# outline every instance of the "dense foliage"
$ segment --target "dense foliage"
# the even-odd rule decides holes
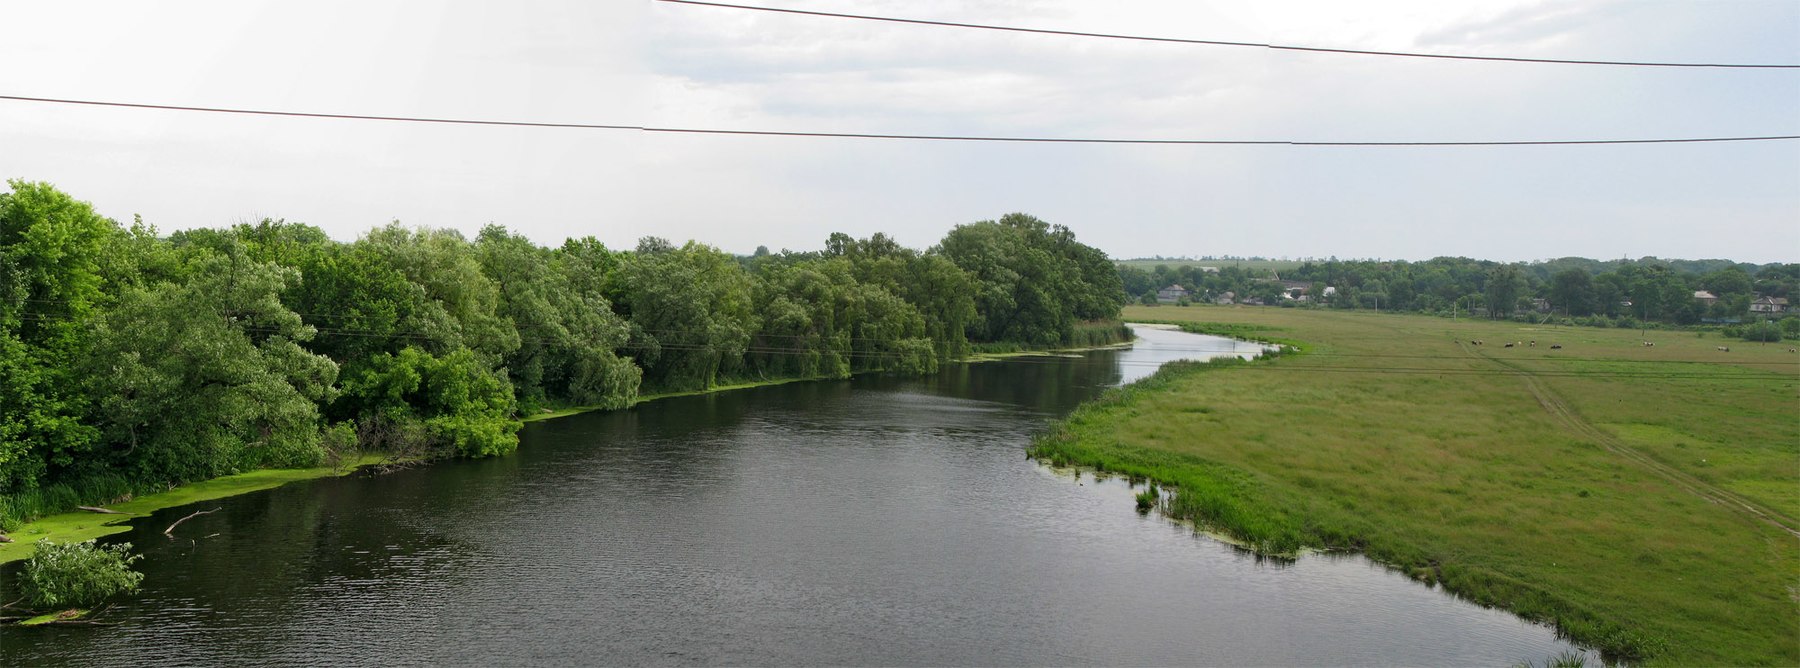
[[[0,529],[39,513],[255,468],[313,465],[365,449],[421,457],[500,455],[514,449],[523,415],[559,406],[625,407],[643,392],[683,391],[742,381],[790,378],[839,378],[865,371],[928,372],[980,345],[1049,346],[1108,342],[1120,328],[1085,322],[1115,320],[1125,296],[1105,254],[1077,242],[1070,231],[1022,214],[956,227],[937,249],[913,251],[880,234],[861,240],[834,233],[821,251],[731,255],[709,245],[644,238],[633,251],[614,251],[589,236],[546,249],[499,226],[487,226],[471,241],[455,231],[386,225],[352,242],[335,241],[313,226],[272,220],[161,236],[140,222],[124,228],[45,183],[14,182],[0,197]]]
[[[98,547],[94,541],[58,544],[47,540],[40,540],[33,555],[24,564],[18,586],[25,606],[30,609],[73,608],[91,607],[116,594],[135,592],[144,575],[131,569],[130,564],[142,556],[129,554],[130,543]]]
[[[1310,305],[1494,317],[1558,317],[1580,324],[1635,327],[1645,322],[1673,325],[1730,324],[1775,316],[1772,300],[1800,300],[1800,263],[1756,265],[1716,260],[1690,261],[1649,258],[1605,262],[1571,257],[1535,263],[1503,263],[1443,257],[1421,262],[1364,260],[1307,262],[1285,270],[1247,269],[1230,261],[1159,264],[1148,270],[1128,265],[1118,267],[1123,287],[1134,298],[1153,304],[1158,289],[1177,284],[1192,292],[1191,300],[1274,305]],[[1800,319],[1789,318],[1788,333],[1800,336]]]

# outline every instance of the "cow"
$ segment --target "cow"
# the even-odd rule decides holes
[[[1648,341],[1643,341],[1642,344],[1645,347],[1654,347],[1656,343]]]
[[[1559,344],[1554,344],[1550,346],[1550,349],[1555,350],[1563,349],[1561,348],[1563,347]]]
[[[1514,347],[1515,343],[1507,343],[1503,345],[1506,348],[1510,348]]]
[[[1730,348],[1726,346],[1717,346],[1715,350],[1722,352],[1729,352]]]

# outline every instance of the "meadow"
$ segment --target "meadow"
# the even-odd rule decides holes
[[[1652,332],[1649,347],[1637,330],[1536,327],[1511,322],[1358,312],[1246,307],[1127,307],[1127,321],[1161,321],[1293,343],[1298,353],[1247,364],[1181,364],[1083,407],[1039,440],[1033,452],[1046,460],[1147,477],[1177,490],[1166,509],[1267,553],[1292,556],[1311,550],[1355,550],[1456,595],[1556,625],[1561,632],[1614,658],[1658,664],[1800,665],[1800,523],[1800,358],[1785,344],[1751,344],[1696,332]]]

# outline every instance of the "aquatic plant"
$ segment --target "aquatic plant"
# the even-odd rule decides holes
[[[1160,498],[1159,489],[1155,483],[1151,483],[1147,488],[1136,495],[1136,505],[1137,509],[1140,514],[1146,514],[1155,507]]]

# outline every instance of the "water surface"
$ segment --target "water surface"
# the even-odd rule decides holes
[[[1542,660],[1569,648],[1544,627],[1462,602],[1356,557],[1306,556],[1295,562],[1261,560],[1163,518],[1136,515],[1127,485],[1055,473],[1023,456],[1032,433],[1105,388],[1151,372],[1164,360],[1201,354],[1254,354],[1256,346],[1175,332],[1146,331],[1135,350],[955,366],[931,378],[864,377],[849,381],[801,383],[653,402],[628,411],[591,414],[527,425],[518,454],[498,459],[444,463],[382,476],[327,479],[157,513],[112,540],[131,540],[146,556],[144,590],[108,614],[117,627],[4,630],[0,664],[555,665],[583,664],[1106,665],[1492,665]],[[170,541],[160,531],[176,518],[217,505],[224,510],[187,521]]]

